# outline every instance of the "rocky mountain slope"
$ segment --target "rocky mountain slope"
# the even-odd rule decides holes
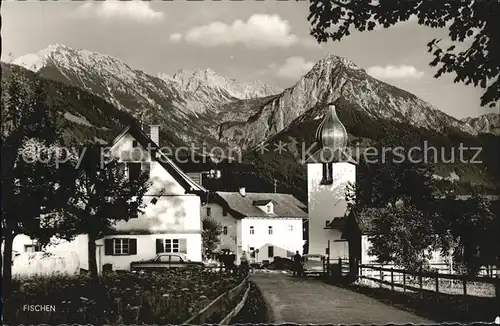
[[[239,82],[221,77],[210,70],[194,72],[195,71],[182,70],[170,77],[166,75],[152,76],[131,67],[117,58],[102,54],[81,49],[74,49],[58,44],[54,44],[34,54],[25,55],[14,60],[13,64],[19,65],[36,72],[45,78],[63,82],[86,90],[104,99],[116,107],[129,113],[144,122],[158,124],[168,130],[174,130],[183,142],[199,145],[206,143],[210,146],[221,145],[215,134],[217,122],[213,118],[218,109],[220,103],[242,100],[262,95],[270,95],[280,90],[258,82],[252,83]]]
[[[88,143],[94,143],[107,144],[127,126],[131,123],[137,123],[137,120],[127,113],[118,109],[101,98],[80,88],[68,85],[64,83],[46,79],[33,72],[16,65],[1,62],[2,75],[1,79],[2,91],[2,99],[7,98],[7,93],[14,78],[18,79],[25,92],[33,93],[38,83],[43,91],[48,107],[56,113],[58,124],[64,131],[62,141],[65,146],[77,146]],[[164,144],[172,147],[182,145],[175,135],[163,130],[161,134]]]
[[[221,125],[219,131],[223,140],[241,145],[254,146],[263,140],[285,129],[290,123],[296,119],[303,121],[310,119],[320,119],[322,116],[312,116],[306,113],[320,103],[333,102],[340,99],[348,103],[355,104],[358,111],[367,115],[376,120],[384,120],[409,124],[417,127],[444,133],[450,129],[454,129],[469,134],[476,135],[477,133],[471,126],[446,114],[412,94],[371,77],[363,70],[350,61],[334,55],[330,55],[320,61],[292,87],[287,89],[277,97],[273,99],[260,108],[258,113],[248,117],[251,121],[234,123],[230,122]]]
[[[475,117],[469,117],[461,120],[463,121],[471,126],[479,133],[490,133],[496,135],[500,135],[500,113],[490,113]]]
[[[248,83],[231,80],[217,75],[212,70],[196,71],[183,70],[172,76],[161,74],[153,76],[132,68],[120,60],[109,56],[84,50],[76,50],[60,45],[53,45],[37,53],[18,58],[13,62],[39,73],[42,77],[59,81],[81,88],[105,100],[119,109],[147,123],[161,124],[162,130],[169,131],[178,144],[206,145],[209,149],[219,145],[224,149],[235,147],[247,152],[246,158],[259,165],[260,170],[252,174],[260,174],[265,184],[273,184],[276,177],[285,188],[280,191],[302,191],[307,188],[304,177],[305,170],[290,153],[280,154],[270,152],[265,155],[257,155],[255,149],[260,144],[266,143],[270,144],[278,140],[311,143],[315,129],[324,115],[326,103],[333,102],[337,105],[340,117],[350,134],[350,144],[360,143],[363,147],[383,139],[389,134],[411,138],[414,144],[421,146],[426,139],[435,145],[450,149],[461,143],[481,145],[483,140],[476,129],[467,121],[460,121],[438,110],[430,104],[405,91],[373,78],[349,60],[332,55],[321,60],[293,86],[281,92],[277,89],[258,82]],[[468,181],[478,184],[488,184],[489,176],[483,167],[460,164],[441,164],[437,167],[442,178],[457,174],[461,181]],[[248,179],[234,178],[234,174],[228,174],[230,179],[225,181],[234,186],[246,185]],[[234,185],[235,180],[244,184]]]

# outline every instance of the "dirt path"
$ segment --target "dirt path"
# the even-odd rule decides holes
[[[429,324],[433,322],[417,316],[410,313],[385,304],[364,295],[341,288],[326,284],[320,280],[312,278],[294,278],[288,274],[265,273],[255,273],[250,277],[259,287],[272,312],[273,323],[286,323],[317,324],[331,323],[336,324],[385,324],[389,323],[402,324],[408,323],[419,324]]]

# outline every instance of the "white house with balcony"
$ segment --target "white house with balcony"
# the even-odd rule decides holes
[[[237,264],[244,250],[252,262],[274,261],[274,257],[291,257],[297,250],[302,254],[304,244],[303,233],[303,224],[307,217],[307,207],[292,195],[280,193],[260,193],[246,192],[245,188],[240,188],[238,192],[216,192],[211,198],[208,204],[202,207],[202,218],[209,217],[214,219],[222,225],[222,232],[220,239],[219,250],[232,252],[236,254],[236,262]]]
[[[195,261],[201,261],[202,243],[201,206],[207,192],[203,187],[192,180],[175,165],[172,160],[158,151],[159,137],[159,126],[151,126],[149,135],[136,126],[129,126],[115,138],[108,148],[110,154],[119,159],[126,169],[128,178],[132,178],[142,170],[149,170],[151,186],[144,199],[146,206],[144,213],[127,221],[120,221],[116,224],[114,233],[96,241],[97,246],[96,254],[99,273],[104,264],[111,264],[113,270],[129,270],[132,261],[154,258],[157,253],[168,252],[186,254],[189,259]],[[87,235],[78,235],[74,240],[69,242],[56,239],[45,250],[49,252],[76,252],[79,258],[80,269],[88,269]],[[43,250],[40,246],[25,235],[18,235],[13,241],[13,249],[15,253]]]

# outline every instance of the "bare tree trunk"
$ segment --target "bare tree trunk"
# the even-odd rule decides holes
[[[3,267],[2,271],[3,273],[2,277],[3,293],[5,299],[12,289],[12,259],[13,241],[14,237],[12,231],[7,229],[8,230],[4,230],[4,238],[5,244],[4,242],[3,263]]]
[[[92,279],[97,279],[98,275],[97,269],[96,252],[96,238],[93,234],[89,233],[88,236],[88,257],[89,271]]]

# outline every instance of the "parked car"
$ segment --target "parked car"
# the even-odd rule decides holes
[[[206,265],[202,262],[197,262],[189,260],[185,254],[179,253],[162,253],[155,255],[157,256],[149,260],[136,261],[131,263],[131,271],[159,271],[164,269],[177,268],[202,268]]]
[[[307,254],[303,255],[303,271],[304,275],[324,275],[325,273],[325,261],[326,257],[324,255],[318,254]]]

